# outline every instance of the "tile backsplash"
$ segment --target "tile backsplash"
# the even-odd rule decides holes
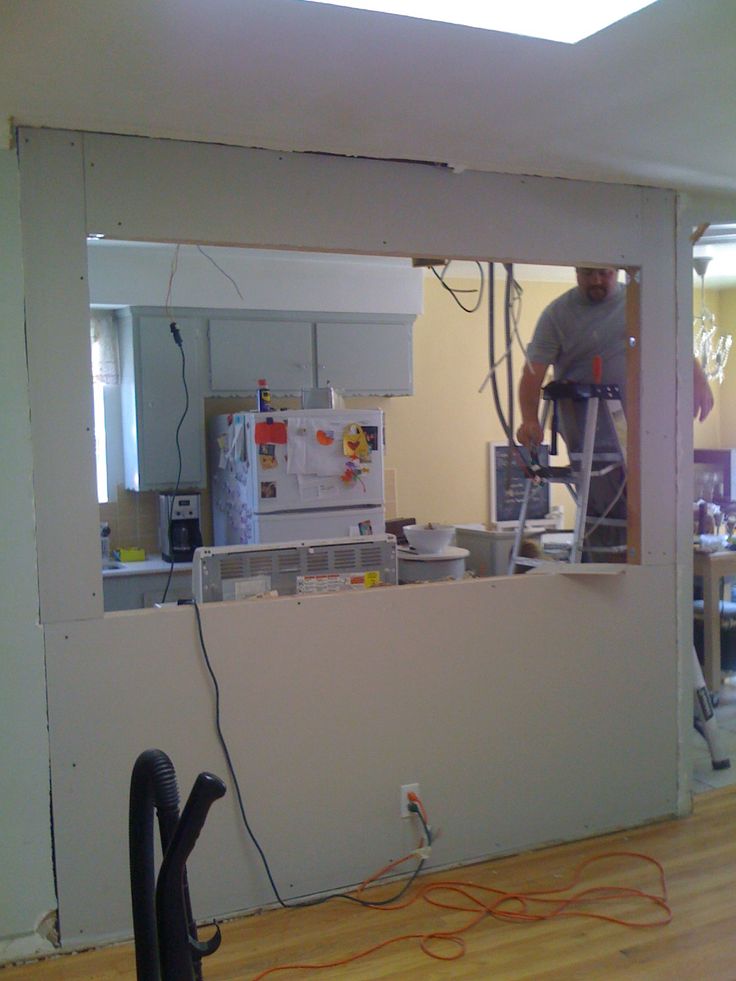
[[[143,548],[147,554],[158,554],[160,550],[158,538],[158,492],[136,492],[130,491],[119,485],[117,489],[117,501],[99,505],[100,522],[109,522],[111,530],[111,550],[134,546]]]

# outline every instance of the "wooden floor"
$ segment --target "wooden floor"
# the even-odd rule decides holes
[[[327,981],[436,981],[440,979],[490,981],[590,981],[620,979],[648,981],[733,981],[736,977],[736,786],[698,795],[692,817],[420,878],[416,890],[440,880],[473,882],[507,891],[530,892],[564,887],[581,861],[613,851],[643,852],[663,863],[673,920],[666,926],[634,927],[571,916],[536,922],[506,922],[485,914],[462,935],[467,948],[463,957],[450,963],[425,956],[416,938],[395,943],[351,964],[318,971],[287,970],[266,976],[278,979],[318,978]],[[276,910],[223,924],[223,942],[219,951],[204,962],[205,981],[251,981],[270,968],[289,963],[320,963],[338,960],[397,935],[459,930],[475,914],[437,909],[420,900],[403,911],[367,910],[339,900],[312,909]],[[0,970],[0,981],[108,981],[135,980],[133,947],[122,945]],[[584,875],[583,884],[637,887],[653,894],[658,891],[657,870],[631,859],[609,859],[596,862]],[[643,921],[663,918],[659,906],[636,899],[610,898],[601,905],[586,905],[583,909]],[[372,898],[395,891],[395,885],[370,892]],[[514,912],[522,909],[518,902],[503,908]],[[445,943],[442,953],[456,949]]]

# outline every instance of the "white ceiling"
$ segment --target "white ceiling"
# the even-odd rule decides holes
[[[0,115],[21,124],[200,140],[248,146],[414,160],[462,168],[664,186],[736,195],[736,0],[662,0],[574,46],[382,14],[287,0],[4,0],[0,4]]]

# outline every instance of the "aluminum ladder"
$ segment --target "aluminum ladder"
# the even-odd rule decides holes
[[[536,567],[543,562],[556,561],[579,563],[586,549],[585,538],[592,526],[606,525],[625,528],[626,519],[588,516],[587,512],[591,479],[621,467],[625,481],[626,447],[626,426],[620,390],[617,385],[594,382],[551,382],[541,391],[545,402],[542,424],[543,431],[552,412],[552,453],[556,453],[558,402],[565,399],[584,404],[584,417],[582,447],[581,452],[569,453],[570,465],[561,467],[541,466],[533,451],[526,467],[527,472],[520,510],[519,520],[509,561],[508,573],[512,574],[520,567]],[[530,498],[533,488],[543,481],[565,485],[575,502],[576,511],[572,539],[565,558],[529,558],[521,555]],[[597,424],[601,412],[607,413],[616,442],[609,452],[596,452],[595,441]],[[625,553],[626,546],[597,547],[591,551],[607,553]]]

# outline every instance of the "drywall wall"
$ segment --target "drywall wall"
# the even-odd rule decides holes
[[[38,599],[32,478],[32,459],[24,330],[23,275],[20,249],[19,188],[17,156],[5,150],[0,151],[0,293],[0,401],[3,421],[0,448],[3,464],[0,470],[0,499],[3,503],[3,518],[0,524],[0,572],[4,586],[0,595],[3,678],[0,688],[0,822],[0,960],[50,948],[49,944],[33,933],[40,920],[56,906],[52,868],[43,634],[38,622]]]
[[[323,695],[329,712],[302,764],[315,784],[346,801],[358,771],[373,789],[396,778],[386,744],[351,735],[352,770],[334,766],[334,745],[341,748],[350,719],[340,708],[343,698],[353,707],[374,657],[388,657],[400,675],[377,670],[370,709],[396,738],[406,731],[393,685],[420,678],[410,747],[401,764],[409,769],[425,757],[421,742],[449,739],[451,750],[427,772],[437,799],[476,802],[461,813],[450,860],[466,861],[493,852],[645,821],[682,809],[685,765],[678,739],[684,720],[677,675],[685,636],[676,615],[677,491],[661,474],[674,472],[677,440],[677,351],[688,325],[675,324],[675,198],[667,192],[496,175],[446,172],[410,165],[237,150],[203,145],[25,130],[20,136],[21,177],[35,481],[39,512],[39,580],[49,668],[54,819],[62,937],[66,946],[125,932],[118,905],[128,886],[118,854],[100,896],[89,874],[78,879],[90,841],[119,825],[120,790],[143,738],[170,752],[186,776],[211,763],[211,744],[189,715],[192,677],[167,679],[180,657],[196,655],[196,635],[190,609],[102,616],[94,493],[88,398],[83,381],[88,293],[79,261],[86,229],[122,237],[397,254],[451,254],[547,263],[609,262],[641,267],[642,318],[641,431],[630,434],[642,454],[639,563],[613,577],[492,580],[390,590],[311,605],[284,600],[257,610],[252,632],[245,607],[224,605],[215,616],[214,648],[228,651],[223,669],[233,692],[260,698],[258,739],[254,743],[248,712],[230,711],[232,742],[264,749],[257,764],[270,771],[286,753],[283,744],[274,761],[282,719],[308,721]],[[326,840],[345,823],[346,811],[327,812],[315,797],[293,848],[302,857],[287,870],[298,890],[339,886],[359,873],[354,854],[343,852],[324,866],[314,860],[312,824]],[[460,839],[491,803],[474,797],[475,773],[462,768],[470,740],[475,766],[501,748],[509,837]],[[383,854],[395,822],[386,810],[361,826],[367,859]],[[493,708],[481,724],[482,738],[452,731],[467,720],[462,704],[471,699],[478,720],[485,694],[495,686]],[[216,878],[200,914],[210,914],[237,900]],[[540,747],[545,765],[530,784],[527,745]],[[505,654],[501,674],[482,645],[495,636]],[[258,818],[277,829],[285,817],[280,799]],[[76,556],[76,575],[66,575],[51,545]],[[139,722],[143,713],[147,724],[115,746],[124,719]],[[448,706],[444,726],[419,713],[423,706]],[[89,727],[80,746],[80,696],[89,701]],[[98,751],[80,767],[75,754],[96,742]],[[251,643],[262,652],[253,671],[247,669]],[[79,821],[76,800],[97,801]],[[221,807],[229,826],[219,840],[235,834],[232,813]],[[50,525],[53,508],[63,508],[65,522]],[[49,294],[61,316],[47,318]],[[244,902],[263,901],[262,891],[253,889]],[[344,648],[356,650],[357,662],[345,662]],[[528,687],[538,669],[546,683]],[[43,208],[53,208],[53,221],[44,221]],[[583,767],[574,763],[581,742]],[[166,690],[182,697],[166,702]]]
[[[278,888],[286,899],[354,884],[412,846],[418,830],[399,818],[399,786],[418,781],[432,822],[442,829],[428,864],[442,866],[595,834],[673,813],[676,808],[675,624],[662,625],[652,611],[666,606],[673,587],[673,568],[631,568],[618,575],[580,578],[531,576],[387,588],[358,593],[201,606],[203,637],[221,692],[222,729],[232,755],[251,826],[268,857]],[[55,625],[47,630],[56,838],[62,934],[67,945],[130,933],[126,835],[129,774],[138,752],[155,745],[171,755],[184,797],[201,769],[217,773],[228,785],[227,797],[214,805],[190,863],[190,885],[197,915],[212,916],[275,902],[259,860],[238,818],[235,791],[215,735],[213,690],[198,643],[193,607],[110,614],[105,619]],[[559,608],[577,609],[573,629]],[[611,608],[628,611],[611,626]]]

